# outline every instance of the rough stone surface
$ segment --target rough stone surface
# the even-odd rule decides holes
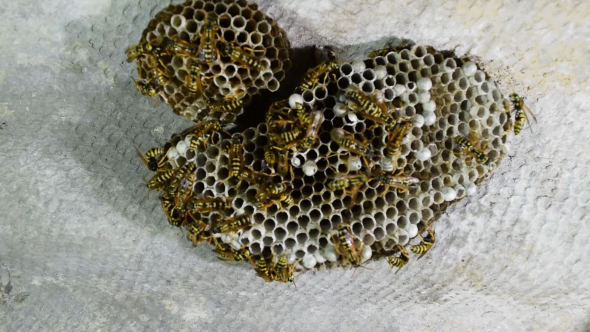
[[[194,249],[181,232],[167,225],[157,200],[148,198],[141,178],[145,167],[135,155],[134,145],[145,151],[187,126],[187,122],[137,92],[131,79],[136,67],[125,62],[125,48],[139,40],[142,30],[153,15],[170,3],[154,1],[53,1],[39,5],[24,1],[2,2],[0,30],[0,199],[0,321],[7,330],[64,330],[87,329],[133,330],[265,330],[416,330],[586,331],[590,329],[590,224],[589,219],[590,183],[587,150],[590,95],[588,88],[588,46],[590,6],[585,2],[438,1],[424,2],[352,1],[347,2],[261,1],[259,7],[277,20],[296,48],[314,44],[352,45],[350,54],[365,53],[367,47],[383,46],[391,36],[404,37],[419,43],[478,57],[504,94],[514,91],[524,95],[540,122],[511,141],[511,150],[495,174],[477,193],[446,211],[437,227],[437,245],[421,260],[411,262],[396,275],[381,261],[367,265],[373,270],[333,270],[317,274],[308,272],[297,279],[297,286],[263,282],[246,266],[221,262],[205,247]]]

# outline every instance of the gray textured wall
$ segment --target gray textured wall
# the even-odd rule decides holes
[[[53,1],[0,0],[0,278],[0,330],[37,330],[262,330],[274,327],[286,331],[304,330],[473,331],[590,331],[590,176],[589,138],[590,6],[587,1],[390,1],[384,0],[260,1],[261,7],[275,17],[288,33],[295,47],[317,44],[349,45],[352,54],[363,52],[362,42],[384,43],[391,36],[405,37],[420,43],[475,56],[498,81],[503,93],[523,93],[540,122],[512,141],[512,152],[491,180],[480,188],[479,193],[448,210],[437,225],[438,244],[421,261],[412,261],[395,276],[384,261],[368,264],[369,269],[343,270],[303,274],[297,281],[297,290],[291,285],[265,283],[246,265],[222,263],[204,246],[194,250],[181,232],[167,225],[154,194],[149,200],[141,176],[148,174],[132,147],[151,148],[188,124],[163,106],[158,107],[137,92],[130,78],[135,66],[125,62],[124,49],[136,42],[149,19],[169,2],[152,0],[120,1],[101,0]]]

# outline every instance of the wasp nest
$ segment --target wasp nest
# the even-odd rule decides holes
[[[170,222],[177,226],[187,226],[187,237],[196,245],[205,240],[214,242],[220,257],[230,260],[248,260],[265,280],[290,281],[295,267],[307,269],[347,265],[358,266],[367,260],[387,257],[390,266],[400,268],[410,260],[411,252],[424,255],[435,242],[433,223],[450,204],[475,193],[477,185],[490,175],[507,152],[505,144],[507,134],[514,126],[502,95],[492,81],[469,59],[445,55],[431,48],[417,45],[410,48],[402,47],[375,52],[370,59],[337,65],[335,61],[328,61],[309,71],[299,89],[289,100],[276,102],[267,113],[267,122],[230,137],[221,131],[217,121],[203,122],[173,137],[163,148],[150,150],[146,155],[146,163],[157,172],[147,185],[152,189],[163,190],[161,201]],[[515,103],[518,121],[519,104]]]
[[[292,51],[285,32],[279,28],[275,21],[258,10],[258,5],[245,1],[223,0],[190,0],[182,4],[169,6],[158,13],[143,32],[140,43],[131,47],[128,51],[129,60],[136,60],[139,78],[136,84],[139,91],[154,98],[157,94],[173,108],[174,112],[190,120],[199,121],[208,118],[220,119],[225,125],[233,122],[254,95],[263,89],[275,92],[291,65],[290,58]]]

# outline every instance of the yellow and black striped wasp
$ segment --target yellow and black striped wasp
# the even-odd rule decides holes
[[[511,93],[510,96],[514,111],[515,111],[514,134],[517,135],[521,132],[525,124],[525,122],[529,122],[529,129],[530,125],[529,118],[532,118],[536,123],[537,120],[535,115],[530,108],[526,105],[521,97],[515,93]]]
[[[424,237],[420,236],[422,237],[422,241],[417,245],[411,245],[410,250],[414,253],[420,255],[418,259],[419,259],[425,255],[431,248],[435,243],[436,239],[435,235],[435,231],[431,229],[429,229],[428,231],[427,229],[428,235]]]
[[[263,64],[255,57],[245,52],[239,46],[234,43],[228,42],[224,42],[220,41],[218,44],[222,54],[230,58],[234,61],[239,63],[247,67],[255,69],[259,71],[263,70],[264,68]]]
[[[397,274],[401,268],[407,264],[409,262],[410,258],[409,254],[407,250],[404,246],[398,245],[397,246],[397,247],[400,253],[400,256],[393,256],[393,255],[387,258],[388,263],[390,267],[390,268],[397,267],[399,267],[398,268],[395,273]]]
[[[360,245],[360,248],[357,248],[356,241],[356,236],[352,232],[349,225],[344,223],[338,224],[338,231],[336,235],[332,235],[332,240],[335,245],[336,251],[338,253],[344,258],[350,262],[353,267],[359,267],[362,262],[361,251],[362,253],[362,241],[359,241]]]

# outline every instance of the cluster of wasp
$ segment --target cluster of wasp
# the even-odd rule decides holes
[[[218,197],[203,194],[194,185],[198,167],[193,162],[177,163],[168,156],[172,145],[179,149],[178,140],[188,142],[181,153],[194,156],[207,149],[215,138],[224,135],[222,123],[215,118],[201,122],[181,133],[174,142],[168,142],[164,147],[151,149],[144,155],[137,151],[147,167],[156,173],[146,183],[150,190],[161,191],[160,200],[170,225],[186,228],[188,238],[195,246],[203,242],[214,244],[216,253],[224,260],[249,262],[260,277],[267,281],[292,282],[299,259],[292,259],[286,254],[254,255],[246,245],[239,249],[218,239],[223,235],[239,233],[254,225],[252,214],[247,212],[235,213],[231,203],[234,197]],[[312,108],[304,102],[301,93],[325,84],[328,77],[335,77],[339,66],[335,53],[330,53],[328,60],[308,70],[296,91],[290,98],[273,103],[266,114],[267,143],[264,149],[264,170],[258,171],[245,165],[246,152],[238,134],[233,135],[226,143],[228,175],[221,183],[232,181],[236,189],[243,181],[258,189],[252,200],[260,211],[275,205],[282,209],[298,203],[292,195],[294,175],[291,157],[296,153],[302,153],[316,146],[324,123],[324,110]],[[413,127],[413,119],[399,116],[397,110],[404,106],[402,99],[395,99],[388,104],[377,94],[368,94],[354,84],[342,89],[347,108],[363,119],[372,128],[380,127],[385,134],[385,144],[381,153],[364,137],[341,128],[332,128],[329,132],[330,138],[343,152],[325,158],[346,156],[350,159],[358,159],[363,166],[345,172],[328,167],[331,171],[324,185],[331,191],[343,191],[350,195],[349,208],[356,203],[357,194],[363,185],[370,182],[378,182],[382,195],[389,191],[408,192],[417,188],[423,179],[404,174],[404,168],[398,169],[395,164],[401,154],[402,143]],[[139,54],[153,58],[154,64],[158,62],[158,54],[173,50],[179,54],[199,55],[199,60],[205,63],[215,58],[216,51],[208,41],[215,39],[215,23],[210,19],[201,32],[201,45],[197,48],[185,43],[172,47],[176,43],[161,45],[141,44],[130,49],[129,54]],[[331,238],[336,252],[343,263],[359,268],[366,259],[363,241],[354,234],[348,220],[344,220],[332,231]],[[490,159],[475,137],[453,136],[461,154],[472,157],[477,163],[486,164]],[[511,127],[516,135],[520,133],[528,116],[536,119],[517,94],[511,94],[512,108],[506,106],[508,112],[515,111],[515,120]],[[373,259],[386,257],[390,267],[402,268],[411,258],[406,247],[398,244],[393,250],[372,255]],[[410,251],[422,257],[436,243],[435,230],[427,226],[419,232],[420,244],[410,245]],[[254,58],[240,51],[234,57],[243,63],[253,66],[258,65]],[[220,104],[216,110],[221,112],[231,110],[232,99]],[[375,160],[391,160],[391,169],[386,171]],[[386,53],[400,49],[385,49],[372,54]],[[234,49],[231,45],[222,54],[230,55]],[[137,85],[145,86],[151,82],[144,82]]]
[[[241,67],[262,71],[266,65],[254,54],[265,50],[253,49],[227,41],[220,35],[218,22],[220,18],[213,13],[209,13],[199,32],[192,41],[188,42],[175,37],[171,38],[164,37],[158,40],[144,41],[127,49],[128,61],[139,60],[146,60],[149,68],[148,73],[138,65],[139,80],[135,82],[137,89],[143,94],[154,98],[159,95],[163,96],[164,89],[173,74],[173,70],[168,68],[166,64],[171,62],[172,55],[182,59],[187,59],[189,71],[184,78],[184,83],[189,97],[194,101],[203,99],[209,112],[209,116],[214,118],[216,113],[236,112],[244,106],[243,96],[247,93],[242,89],[237,89],[232,94],[225,96],[220,100],[214,100],[206,91],[206,87],[211,85],[214,75],[204,75],[204,66],[210,67],[223,58],[224,63],[231,62]]]

